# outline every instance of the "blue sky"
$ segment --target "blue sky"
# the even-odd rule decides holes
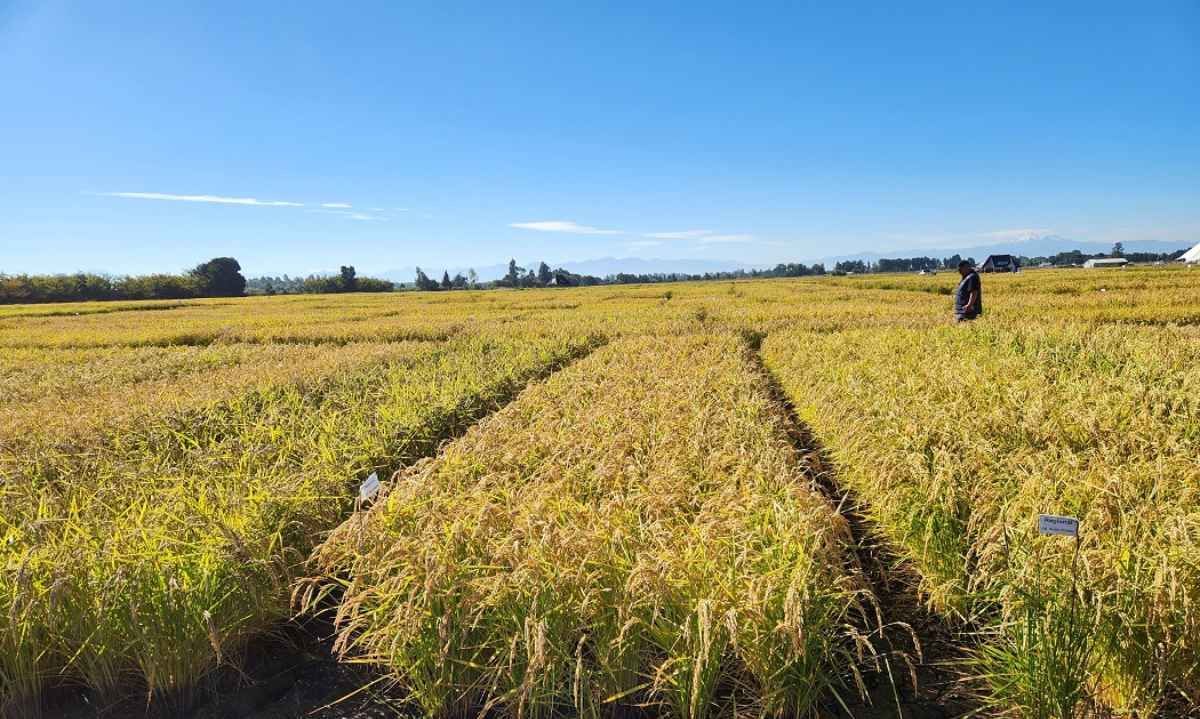
[[[509,258],[562,261],[611,256],[729,259],[758,263],[811,259],[856,251],[980,244],[1030,235],[1055,234],[1088,241],[1200,241],[1200,2],[1177,2],[885,3],[451,3],[39,2],[0,0],[0,271],[174,271],[215,255],[236,255],[248,273],[322,271],[349,263],[363,270],[496,264]]]

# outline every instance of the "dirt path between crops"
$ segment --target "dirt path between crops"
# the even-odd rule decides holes
[[[848,522],[859,567],[877,602],[870,625],[857,628],[867,635],[877,654],[876,661],[865,660],[860,667],[867,692],[865,696],[851,684],[839,693],[841,701],[832,696],[821,703],[822,716],[862,719],[937,719],[977,715],[981,709],[963,675],[962,665],[970,645],[963,628],[957,628],[926,608],[918,592],[918,580],[914,567],[899,559],[870,519],[866,502],[838,482],[833,463],[809,427],[800,420],[791,401],[752,343],[753,357],[767,383],[771,395],[786,412],[794,446],[805,458],[813,484]]]

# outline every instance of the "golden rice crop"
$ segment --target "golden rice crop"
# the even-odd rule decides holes
[[[1173,687],[1195,693],[1200,677],[1200,458],[1200,335],[1185,329],[1040,326],[1009,328],[984,321],[973,327],[927,331],[867,330],[833,334],[783,333],[765,341],[766,360],[839,464],[840,478],[869,503],[873,520],[922,572],[925,591],[936,606],[980,613],[998,635],[982,652],[982,669],[1001,708],[1019,707],[1029,716],[1074,716],[1088,705],[1147,711]],[[1038,513],[1068,514],[1082,518],[1082,539],[1077,559],[1071,541],[1036,535]]]
[[[61,363],[55,361],[39,368],[6,366],[6,383],[18,384],[13,401],[0,403],[0,448],[8,459],[30,452],[80,454],[97,442],[109,442],[132,431],[137,424],[157,425],[166,417],[180,416],[261,388],[287,384],[305,384],[392,358],[398,358],[434,348],[423,343],[360,343],[343,347],[294,345],[152,348],[106,348],[82,350],[7,350],[6,360],[19,353],[57,359],[60,353],[66,355]],[[160,366],[151,365],[156,357],[164,360]],[[71,363],[82,355],[82,363]]]
[[[623,339],[525,392],[512,404],[474,428],[435,459],[397,473],[384,500],[347,521],[317,552],[318,563],[328,573],[307,588],[309,605],[330,593],[344,593],[337,611],[342,651],[387,666],[429,715],[462,715],[490,707],[514,716],[550,716],[565,711],[594,717],[616,706],[648,703],[682,718],[730,714],[753,707],[768,715],[805,713],[846,667],[837,662],[844,619],[857,588],[846,568],[845,522],[808,486],[802,457],[788,441],[786,422],[739,340],[726,335]]]
[[[307,553],[351,508],[356,484],[368,472],[406,467],[605,335],[614,346],[542,384],[427,464],[401,473],[388,499],[341,530],[320,555],[328,574],[304,588],[333,599],[348,581],[342,638],[347,652],[387,663],[429,709],[488,703],[520,716],[644,703],[679,715],[800,709],[859,662],[837,654],[844,609],[867,591],[846,572],[841,521],[805,489],[802,466],[752,359],[732,336],[762,337],[768,364],[838,463],[839,478],[870,504],[873,529],[918,568],[932,605],[973,617],[990,639],[977,652],[996,710],[1033,717],[1148,708],[1184,690],[1197,705],[1198,666],[1197,357],[1200,338],[1200,271],[1156,266],[1116,271],[1058,270],[984,276],[985,318],[969,327],[948,327],[955,273],[637,285],[541,290],[245,298],[0,307],[0,703],[10,712],[34,709],[45,687],[81,683],[107,698],[134,690],[160,706],[182,707],[204,673],[292,611],[287,598]],[[1060,539],[1034,537],[1029,519],[1039,512],[1079,514],[1085,529],[1078,560]]]
[[[235,651],[243,640],[288,614],[288,582],[320,532],[334,524],[350,505],[355,483],[372,470],[388,471],[434,451],[438,443],[515,393],[527,381],[588,348],[594,341],[586,336],[526,340],[520,343],[484,338],[458,340],[444,345],[413,345],[339,372],[302,382],[260,383],[250,391],[106,433],[84,453],[37,453],[27,445],[3,457],[4,510],[0,517],[5,567],[0,588],[0,680],[9,709],[28,705],[44,683],[79,682],[105,697],[135,688],[167,705],[186,705],[195,682],[225,653]]]
[[[384,302],[392,296],[384,296],[370,304],[359,302],[336,303],[324,298],[242,298],[215,302],[178,304],[163,312],[141,309],[116,313],[0,318],[0,347],[41,347],[64,348],[118,346],[164,346],[243,342],[263,343],[278,342],[331,343],[444,339],[455,332],[471,314],[424,313],[416,303],[393,299],[390,305]]]

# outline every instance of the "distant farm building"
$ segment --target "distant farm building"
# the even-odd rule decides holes
[[[1200,263],[1200,243],[1197,243],[1196,245],[1182,255],[1179,260],[1187,264],[1193,264]]]
[[[1113,268],[1124,267],[1130,263],[1124,258],[1096,258],[1085,261],[1083,266],[1086,268]]]
[[[1019,268],[1019,263],[1016,257],[1008,254],[994,254],[987,257],[980,267],[980,271],[985,272],[1016,272]]]

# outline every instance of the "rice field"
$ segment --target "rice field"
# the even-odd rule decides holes
[[[43,717],[64,690],[161,715],[184,716],[202,701],[206,679],[292,616],[324,612],[334,620],[338,658],[371,665],[428,716],[608,716],[628,711],[682,717],[843,715],[861,704],[886,655],[887,595],[863,569],[864,536],[892,557],[918,603],[953,631],[961,686],[981,714],[1026,717],[1179,716],[1200,706],[1200,273],[1176,266],[1107,271],[1060,270],[984,276],[985,317],[966,326],[951,323],[952,273],[554,289],[15,306],[0,308],[0,706],[6,717]],[[924,658],[912,652],[886,668],[898,704]],[[1080,540],[1037,534],[1038,514],[1078,516]],[[358,487],[371,472],[384,479],[378,496],[361,502]]]

